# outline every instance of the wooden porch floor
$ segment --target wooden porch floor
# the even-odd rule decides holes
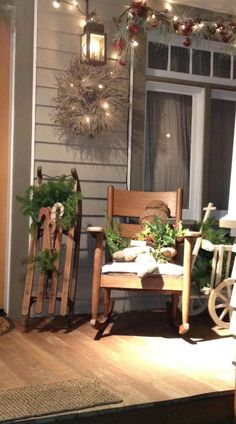
[[[71,332],[66,330],[62,319],[43,320],[37,319],[31,320],[31,329],[26,333],[21,322],[15,323],[15,329],[9,333],[0,337],[0,371],[1,389],[15,388],[27,385],[50,383],[75,377],[96,378],[106,387],[123,398],[122,404],[99,408],[95,411],[81,411],[73,421],[73,413],[69,422],[90,423],[125,423],[142,422],[166,424],[178,422],[188,424],[233,423],[233,412],[234,368],[232,364],[235,342],[227,330],[216,328],[206,313],[191,318],[191,330],[186,338],[178,337],[170,325],[165,313],[148,312],[122,313],[116,320],[112,327],[108,327],[102,338],[98,341],[93,340],[96,333],[90,326],[87,316],[78,317]],[[185,418],[175,420],[178,415],[175,410],[182,407]],[[124,411],[131,415],[125,420]],[[164,418],[161,418],[163,412],[161,406],[165,409]],[[110,412],[114,413],[113,418],[109,418]],[[40,423],[49,421],[41,418]],[[215,419],[211,418],[209,407]],[[221,411],[222,416],[217,412],[219,407]],[[150,408],[149,415],[145,416]],[[142,416],[142,421],[137,419]]]

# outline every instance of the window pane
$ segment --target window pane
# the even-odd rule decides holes
[[[231,60],[231,56],[226,54],[214,52],[213,72],[213,75],[217,77],[230,78]]]
[[[192,58],[192,73],[198,75],[202,75],[209,76],[210,74],[210,52],[206,51],[198,50],[193,49]]]
[[[147,94],[147,108],[145,160],[145,189],[153,191],[170,191],[182,186],[184,190],[184,207],[188,208],[189,188],[190,162],[191,136],[192,106],[192,97],[188,95],[184,95],[160,92],[151,92],[150,90]]]
[[[168,46],[160,43],[149,42],[148,45],[148,67],[151,68],[159,69],[163,70],[167,70],[168,62]]]
[[[176,72],[189,73],[189,49],[180,47],[172,46],[171,47],[171,70]]]
[[[208,187],[208,201],[214,203],[219,210],[228,210],[228,204],[230,181],[232,154],[233,145],[236,103],[232,101],[221,100],[217,99],[212,99],[211,127],[210,140],[209,178]]]

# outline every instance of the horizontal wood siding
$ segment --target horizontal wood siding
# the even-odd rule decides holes
[[[60,140],[60,134],[52,121],[54,108],[52,100],[57,94],[55,78],[57,72],[64,69],[75,55],[79,55],[80,43],[80,35],[83,31],[80,20],[85,18],[77,11],[70,11],[68,5],[62,4],[60,9],[53,8],[51,0],[38,0],[37,54],[36,93],[35,157],[35,176],[37,167],[41,166],[45,175],[55,176],[63,174],[69,175],[72,167],[76,168],[80,179],[83,196],[83,210],[81,244],[79,277],[76,303],[78,312],[90,312],[92,256],[94,242],[91,236],[87,236],[86,229],[88,225],[104,225],[106,212],[106,194],[107,186],[111,183],[120,188],[126,188],[127,162],[127,122],[123,122],[118,130],[92,139],[81,136],[79,148],[66,147]],[[113,16],[118,16],[123,9],[123,1],[119,0],[115,2],[104,0],[94,1],[90,0],[90,10],[96,10],[104,24],[108,39],[108,61],[113,65],[112,56],[112,40],[114,32],[112,21]],[[81,8],[84,6],[82,1]]]

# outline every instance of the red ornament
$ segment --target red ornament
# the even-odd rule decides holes
[[[113,48],[120,51],[123,50],[124,46],[125,48],[125,43],[123,39],[118,39],[120,40],[115,40],[113,43]]]
[[[228,43],[230,39],[230,36],[225,34],[225,33],[220,35],[222,35],[222,40],[224,43]]]
[[[150,242],[148,243],[152,243],[154,240],[153,241],[153,236],[152,235],[149,235],[145,236],[145,241]]]
[[[189,37],[186,37],[183,43],[183,44],[185,47],[189,47],[191,45],[191,41]]]
[[[137,1],[133,1],[131,5],[132,13],[134,17],[146,17],[148,12],[148,8],[146,4],[146,1],[139,2]]]
[[[187,23],[183,23],[181,26],[181,28],[183,35],[187,35],[186,36],[190,34],[192,31],[192,24],[188,22]]]
[[[140,28],[137,24],[133,23],[129,25],[129,32],[133,34],[138,34],[140,32]]]
[[[121,60],[118,60],[118,64],[122,66],[125,66],[126,64],[123,60],[119,59]]]

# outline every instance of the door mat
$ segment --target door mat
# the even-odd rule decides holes
[[[112,404],[123,402],[120,397],[112,393],[102,386],[99,381],[81,378],[78,378],[49,384],[37,385],[0,391],[0,423],[6,423],[17,420],[48,415],[72,411]]]
[[[14,327],[14,326],[10,319],[3,315],[1,316],[0,314],[0,336],[5,334],[11,331]]]

